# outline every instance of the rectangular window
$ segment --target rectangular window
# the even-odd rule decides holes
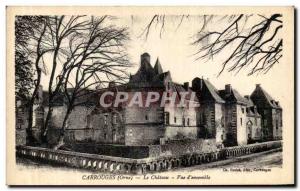
[[[148,120],[148,115],[145,115],[145,120]]]
[[[113,117],[113,124],[117,124],[117,114],[114,114]]]
[[[242,119],[241,117],[240,120],[241,126],[243,124]]]
[[[241,108],[242,112],[243,114],[244,112],[244,108]]]
[[[264,126],[267,126],[267,121],[268,120],[264,119]]]
[[[18,123],[23,123],[23,122],[22,118],[19,118],[17,119]]]
[[[276,130],[278,130],[279,124],[278,120],[276,120]]]
[[[183,126],[185,126],[185,118],[183,118],[182,121]]]
[[[114,128],[112,131],[112,136],[113,142],[116,142],[117,141],[116,130]]]
[[[164,123],[165,125],[169,125],[169,112],[165,112],[164,115]]]
[[[174,123],[176,123],[177,119],[178,118],[174,117]]]
[[[107,122],[108,114],[104,114],[104,124],[107,125]]]
[[[187,126],[190,126],[190,121],[188,117],[187,122]]]

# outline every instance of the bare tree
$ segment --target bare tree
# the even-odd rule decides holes
[[[53,48],[53,54],[51,68],[48,90],[49,95],[48,98],[48,110],[44,125],[41,133],[43,142],[46,142],[48,140],[46,138],[50,120],[52,115],[53,109],[57,96],[61,93],[61,89],[63,85],[63,78],[60,76],[64,76],[70,68],[69,66],[74,56],[82,47],[78,47],[76,51],[73,52],[73,55],[66,55],[66,51],[65,44],[68,44],[70,40],[75,35],[80,34],[80,31],[88,29],[88,20],[83,16],[47,16],[47,27],[48,33],[46,38],[48,38]],[[58,68],[59,65],[62,69]]]
[[[53,51],[49,45],[47,39],[45,39],[47,26],[44,16],[18,16],[15,23],[16,35],[16,71],[20,71],[19,68],[25,69],[25,67],[28,67],[32,69],[33,73],[29,74],[27,73],[32,71],[26,71],[27,77],[23,75],[18,78],[16,82],[17,87],[19,83],[23,84],[23,82],[28,80],[33,82],[33,87],[30,81],[27,87],[22,86],[22,92],[24,88],[27,90],[26,96],[28,96],[28,125],[26,130],[27,136],[27,144],[34,144],[35,141],[33,135],[32,131],[33,117],[33,106],[36,100],[37,95],[41,80],[42,72],[45,72],[45,66],[43,58],[47,52]],[[20,65],[26,63],[28,64],[26,66],[22,65]],[[30,88],[34,88],[32,93]],[[26,78],[29,77],[29,79]]]
[[[215,15],[201,15],[197,17],[199,20],[199,29],[196,35],[195,33],[196,39],[191,44],[197,47],[199,51],[195,52],[196,60],[203,59],[211,59],[222,53],[228,55],[226,59],[222,62],[222,68],[219,72],[219,76],[226,68],[228,72],[234,72],[238,73],[242,69],[247,67],[251,69],[248,75],[262,73],[266,73],[278,62],[282,56],[282,46],[283,42],[279,31],[283,28],[282,15],[278,14],[273,14],[268,16],[260,15],[247,15],[241,14],[239,15],[227,15],[223,16]],[[166,21],[169,16],[178,20],[178,25],[176,29],[180,27],[183,21],[188,22],[189,15],[174,16],[154,15],[141,33],[140,37],[144,36],[146,40],[150,32],[153,27],[160,26],[160,38],[165,30]],[[209,27],[215,25],[222,26],[221,29],[210,30]],[[249,18],[253,18],[254,21],[247,26]]]
[[[226,54],[229,55],[226,60],[222,64],[222,68],[218,75],[220,75],[228,65],[228,71],[236,71],[237,73],[244,67],[248,66],[252,69],[247,75],[251,75],[258,72],[267,72],[271,69],[273,65],[277,63],[282,56],[282,38],[278,35],[278,31],[283,27],[281,19],[282,15],[278,14],[274,14],[268,17],[260,15],[261,19],[248,30],[243,29],[243,25],[247,22],[249,16],[241,14],[241,15],[234,16],[234,20],[221,31],[217,31],[199,32],[197,40],[192,44],[199,45],[199,50],[196,54],[200,55],[197,59],[208,57],[212,58],[214,56],[226,50]],[[209,39],[207,44],[201,43],[207,39]]]
[[[125,51],[125,43],[128,38],[127,29],[108,24],[105,22],[110,20],[110,16],[105,16],[101,17],[91,17],[86,24],[84,29],[78,30],[69,37],[67,47],[63,49],[63,53],[69,62],[64,66],[58,78],[59,78],[57,86],[62,83],[62,90],[66,98],[67,109],[60,132],[58,143],[54,147],[54,149],[59,149],[64,143],[65,127],[66,129],[67,122],[72,111],[76,106],[85,105],[87,101],[94,92],[92,89],[97,85],[101,84],[102,85],[106,84],[111,81],[122,82],[129,77],[128,76],[125,69],[130,66],[130,65],[127,59],[127,55]]]

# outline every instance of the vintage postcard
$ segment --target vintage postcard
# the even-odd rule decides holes
[[[192,185],[295,185],[295,134],[294,7],[202,7],[198,6],[148,7],[29,7],[7,6],[7,185]]]

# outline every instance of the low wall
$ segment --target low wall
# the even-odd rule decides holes
[[[16,129],[16,143],[17,147],[19,145],[25,145],[26,143],[26,130],[24,129]]]
[[[185,138],[192,139],[197,139],[198,131],[198,127],[180,126],[166,126],[165,129],[165,133],[164,137],[167,139],[173,140],[180,139],[187,139]]]
[[[53,150],[44,148],[24,146],[16,146],[16,153],[17,157],[29,158],[29,159],[50,164],[57,164],[70,167],[88,169],[96,171],[115,173],[124,173],[137,174],[161,171],[195,165],[199,165],[205,163],[236,157],[253,153],[257,153],[269,150],[281,148],[282,146],[281,141],[274,141],[270,142],[266,142],[249,145],[226,148],[217,151],[211,152],[192,153],[178,156],[162,156],[154,158],[136,159],[132,159],[119,157],[115,157],[93,154],[81,153],[69,151]]]
[[[67,148],[74,151],[82,153],[86,153],[103,155],[119,157],[128,158],[132,158],[136,159],[145,158],[149,157],[149,146],[130,146],[120,145],[102,144],[82,143],[76,143],[68,145],[67,144]]]
[[[106,144],[80,143],[75,143],[67,145],[68,150],[84,153],[96,154],[112,156],[130,158],[138,159],[151,157],[172,156],[177,156],[185,154],[193,153],[208,152],[212,152],[217,150],[215,142],[215,139],[206,139],[208,140],[201,139],[196,140],[188,140],[174,141],[168,142],[163,145],[154,145],[138,146],[134,146]]]
[[[198,139],[196,140],[172,141],[163,145],[155,146],[150,147],[150,153],[156,153],[151,155],[149,156],[151,157],[164,156],[179,156],[185,154],[195,153],[208,152],[213,152],[217,150],[216,146],[216,142],[215,139]],[[152,151],[152,149],[154,150],[156,151]]]

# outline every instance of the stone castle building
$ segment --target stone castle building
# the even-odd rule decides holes
[[[226,146],[241,145],[268,140],[282,139],[282,109],[278,103],[258,85],[251,96],[243,96],[229,84],[222,90],[217,90],[208,80],[195,77],[192,82],[190,87],[188,82],[180,84],[173,81],[170,72],[164,72],[158,58],[153,68],[148,52],[141,55],[140,67],[134,75],[131,75],[128,83],[121,85],[117,85],[113,82],[106,88],[100,88],[88,97],[82,98],[86,100],[86,104],[76,107],[70,115],[66,130],[65,142],[74,143],[91,143],[105,145],[136,146],[155,145],[163,145],[170,142],[187,140],[192,141],[214,139],[216,146],[222,147]],[[149,92],[167,92],[168,96],[176,95],[180,96],[183,91],[186,95],[184,102],[196,104],[198,107],[175,107],[170,103],[162,106],[157,103],[151,103],[150,107],[139,107],[135,105],[129,107],[128,102],[123,102],[116,107],[102,107],[99,103],[100,96],[108,91],[113,92],[127,92],[130,98],[137,92],[140,92],[143,97]],[[53,109],[53,114],[48,136],[49,142],[53,142],[57,141],[59,130],[62,124],[63,118],[67,108],[63,96],[57,102]],[[47,93],[44,92],[41,106],[44,116],[47,114]],[[106,102],[114,101],[116,97],[112,96],[107,98]],[[44,123],[40,120],[37,120],[41,127]],[[196,96],[192,96],[193,91]]]
[[[257,107],[258,112],[261,116],[261,125],[262,129],[261,136],[262,140],[273,140],[282,139],[282,109],[278,101],[274,100],[261,86],[261,85],[257,84],[255,89],[251,95],[250,97],[253,102]]]
[[[160,100],[157,103],[150,104],[150,107],[140,107],[136,104],[128,108],[128,102],[123,103],[117,108],[112,107],[108,108],[102,108],[99,104],[89,116],[90,120],[90,127],[94,128],[100,125],[98,141],[104,143],[116,143],[126,145],[146,145],[159,144],[169,140],[192,139],[197,139],[198,135],[198,131],[196,119],[197,108],[177,107],[173,107],[171,103],[167,104],[162,107],[160,105]],[[106,89],[102,89],[98,94],[99,98],[102,93],[108,91],[127,92],[131,98],[136,92],[141,92],[143,96],[147,94],[147,92],[168,92],[169,95],[178,94],[181,92],[187,92],[186,102],[198,102],[197,98],[193,98],[188,95],[192,91],[187,82],[183,85],[173,82],[171,76],[170,72],[164,72],[158,59],[154,67],[151,66],[150,61],[150,55],[146,53],[141,56],[141,64],[139,69],[136,74],[131,76],[129,81],[127,84],[118,86],[112,85]]]

